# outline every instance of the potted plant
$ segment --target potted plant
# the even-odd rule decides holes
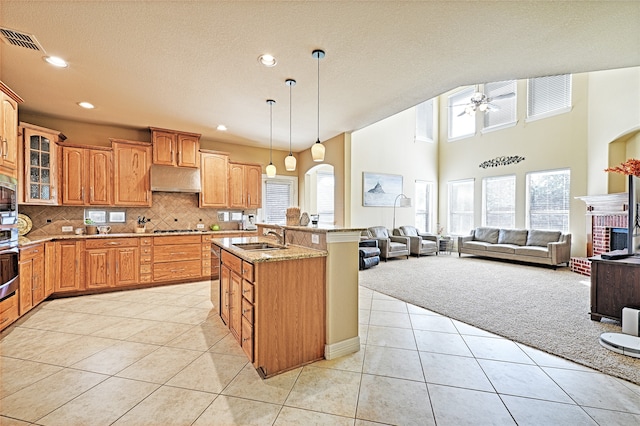
[[[97,233],[97,227],[95,223],[92,219],[88,218],[85,218],[84,223],[85,223],[86,233],[88,235],[96,235]]]

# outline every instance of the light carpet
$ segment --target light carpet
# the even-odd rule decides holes
[[[389,259],[370,269],[358,272],[360,285],[510,339],[640,385],[640,360],[613,352],[601,346],[598,339],[603,332],[621,332],[620,324],[614,321],[596,322],[590,320],[590,278],[571,272],[566,266],[555,270],[546,267],[518,264],[466,256],[459,258],[456,253],[449,255]]]

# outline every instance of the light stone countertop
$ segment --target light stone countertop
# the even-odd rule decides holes
[[[244,260],[252,263],[269,262],[300,259],[304,258],[323,257],[327,257],[327,252],[323,250],[319,250],[296,245],[288,244],[285,249],[263,250],[257,251],[245,250],[235,246],[235,244],[244,243],[267,243],[281,247],[283,246],[274,242],[273,238],[261,237],[242,237],[218,238],[212,239],[212,243]]]
[[[86,235],[87,234],[78,235],[73,233],[33,237],[23,236],[19,237],[19,247],[21,248],[49,241],[60,240],[87,239],[116,238],[147,237],[175,236],[184,235],[213,235],[218,236],[243,234],[248,236],[255,235],[257,231],[225,230],[223,231],[201,231],[185,232],[155,233],[151,232],[145,233],[117,233]]]

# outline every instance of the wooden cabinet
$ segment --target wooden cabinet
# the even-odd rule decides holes
[[[45,274],[44,283],[44,297],[45,299],[51,295],[54,291],[55,281],[56,257],[56,246],[54,241],[48,241],[44,243],[45,260],[44,258],[44,267]]]
[[[5,84],[0,81],[0,172],[18,179],[17,165],[18,153],[18,104],[24,101],[9,88]]]
[[[20,202],[26,204],[59,205],[58,188],[58,143],[62,135],[57,131],[26,123],[20,123],[21,146],[19,158],[19,169],[23,172],[19,198]]]
[[[224,208],[228,207],[229,201],[229,184],[228,180],[229,172],[228,154],[219,152],[200,150],[200,161],[201,191],[199,194],[199,207],[213,207]]]
[[[121,206],[151,206],[150,173],[151,151],[151,145],[144,142],[129,141],[118,139],[111,139],[112,143],[114,160],[114,205]]]
[[[150,127],[152,135],[153,153],[153,164],[173,166],[198,168],[200,164],[199,160],[200,134]]]
[[[183,235],[179,236],[165,236],[153,238],[153,282],[173,281],[200,278],[202,273],[202,243],[200,235]]]
[[[322,358],[324,354],[325,330],[325,258],[321,257],[252,263],[242,259],[222,248],[221,253],[220,282],[220,315],[240,344],[244,352],[262,377],[268,377]]]
[[[19,272],[20,287],[19,288],[19,310],[21,316],[45,299],[45,266],[44,243],[35,245],[20,249]]]
[[[55,276],[54,289],[54,293],[61,293],[78,292],[85,289],[84,280],[84,264],[83,260],[84,250],[84,241],[80,240],[63,240],[55,242],[55,255],[56,259],[55,266],[55,270],[51,271]]]
[[[615,319],[620,321],[622,316],[622,308],[627,307],[640,308],[640,259],[636,257],[617,260],[603,260],[598,256],[591,259],[591,319],[597,321],[604,317]]]
[[[262,167],[258,164],[247,164],[243,163],[229,162],[229,207],[234,208],[243,208],[256,209],[261,207],[262,185]]]
[[[140,237],[140,283],[151,283],[153,279],[152,273],[153,253],[153,237]]]
[[[203,278],[207,279],[211,277],[212,265],[212,251],[211,253],[212,243],[211,245],[212,235],[203,235],[201,239],[201,249],[202,269],[201,274]]]
[[[112,178],[113,170],[113,152],[111,148],[90,148],[66,145],[62,147],[62,205],[111,205],[113,200],[112,194],[113,190]]]
[[[140,257],[139,242],[138,238],[133,237],[131,238],[116,238],[88,240],[85,243],[85,254],[86,288],[90,289],[99,288],[125,286],[138,284],[139,280]]]
[[[18,290],[13,296],[3,299],[0,303],[0,331],[4,330],[7,327],[15,321],[19,316],[19,303],[20,291]]]

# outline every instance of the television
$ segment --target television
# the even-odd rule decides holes
[[[636,255],[640,256],[640,177],[632,175],[629,175],[628,188],[629,200],[628,223],[627,246],[629,255]]]

